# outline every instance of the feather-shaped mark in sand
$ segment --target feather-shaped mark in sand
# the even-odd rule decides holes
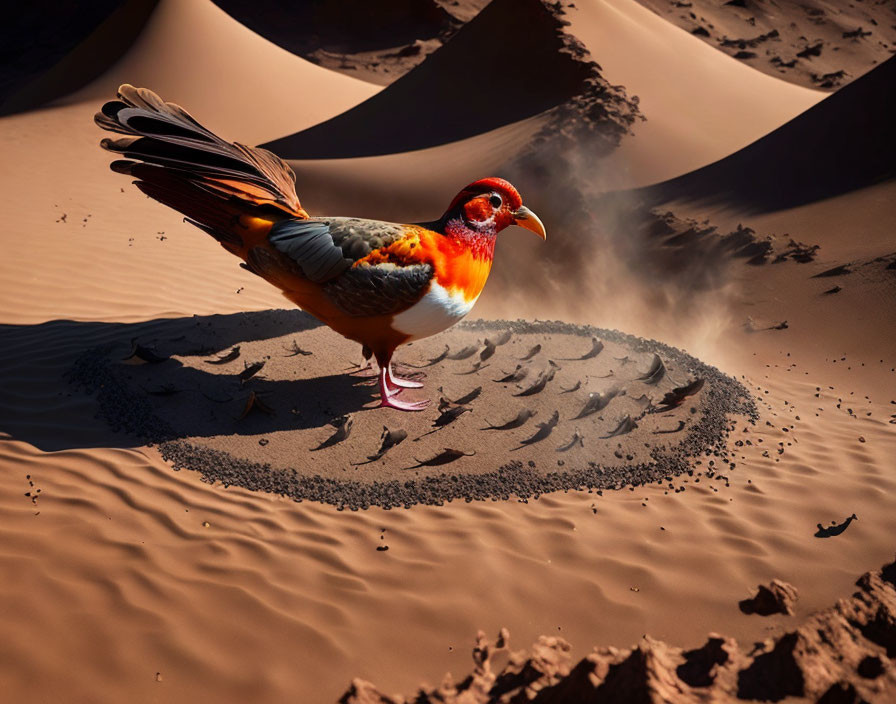
[[[251,391],[248,396],[246,402],[238,420],[242,420],[253,411],[258,411],[270,416],[274,414],[274,410],[269,406],[253,391]]]
[[[537,423],[536,427],[540,429],[532,436],[520,442],[520,446],[512,449],[516,450],[540,442],[550,436],[553,430],[557,425],[559,421],[559,412],[555,410],[553,414],[549,420],[543,423]]]
[[[413,469],[421,467],[428,467],[444,465],[457,460],[463,457],[467,457],[475,455],[475,451],[470,453],[465,453],[460,450],[449,448],[445,448],[442,452],[427,460],[421,460],[413,458],[419,463],[406,469]]]
[[[680,419],[677,428],[672,429],[658,430],[654,431],[654,434],[671,434],[679,432],[685,427],[686,421]]]
[[[507,330],[493,340],[490,339],[486,339],[486,345],[490,342],[495,346],[501,346],[509,342],[512,337],[512,331]]]
[[[531,385],[525,389],[513,395],[519,397],[534,395],[543,391],[546,386],[554,377],[559,366],[549,359],[549,368],[541,373]]]
[[[577,446],[584,447],[584,436],[580,432],[578,428],[576,428],[572,437],[570,440],[557,448],[557,452],[566,452]]]
[[[530,360],[536,356],[541,350],[541,345],[537,344],[533,347],[532,347],[528,353],[519,360],[522,361],[526,361]]]
[[[488,364],[483,365],[481,361],[476,361],[472,366],[470,370],[463,372],[456,372],[455,375],[472,375],[489,366]]]
[[[449,347],[446,345],[442,353],[433,358],[429,359],[426,363],[419,365],[407,365],[416,368],[423,368],[436,365],[442,361],[447,358],[450,351]]]
[[[637,423],[632,419],[630,415],[626,415],[608,435],[602,436],[602,439],[606,439],[626,434],[630,432],[638,427]]]
[[[570,393],[579,390],[581,387],[583,381],[579,380],[569,389],[561,388],[561,393]]]
[[[441,411],[439,417],[432,423],[433,429],[415,439],[415,442],[435,432],[457,420],[463,413],[470,412],[472,409],[467,406],[444,407],[440,404]]]
[[[353,419],[349,416],[344,416],[331,423],[336,429],[332,435],[316,447],[311,449],[311,451],[316,451],[330,447],[344,441],[349,437],[353,424]]]
[[[254,362],[254,363],[245,365],[244,369],[237,376],[242,383],[244,383],[256,375],[265,365],[265,361]]]
[[[121,361],[136,363],[145,363],[154,364],[166,361],[169,357],[160,355],[152,348],[147,346],[141,345],[137,343],[137,338],[133,338],[131,341],[132,348],[128,355]]]
[[[528,368],[520,364],[516,368],[513,372],[507,374],[503,377],[493,380],[498,383],[502,383],[519,382],[528,375]]]
[[[474,345],[469,345],[454,353],[447,355],[447,358],[451,360],[463,360],[468,358],[474,355],[478,348]]]
[[[478,386],[466,394],[457,399],[450,401],[452,404],[459,405],[464,405],[468,404],[474,400],[479,397],[482,392],[482,386]]]
[[[599,355],[604,348],[604,344],[596,337],[592,337],[592,349],[579,357],[571,358],[561,358],[568,361],[582,361],[594,358]]]
[[[529,419],[536,415],[537,412],[530,409],[522,409],[514,419],[500,425],[489,424],[488,426],[482,428],[482,430],[508,430],[518,428],[525,424]]]
[[[664,364],[659,355],[655,354],[648,371],[641,376],[635,379],[649,385],[654,385],[663,379],[666,373],[666,369]]]
[[[573,419],[580,419],[598,412],[606,408],[612,399],[624,392],[614,388],[604,393],[590,393],[587,400],[582,409]]]
[[[689,397],[700,391],[704,385],[704,378],[697,378],[684,386],[675,388],[665,394],[658,407],[656,412],[661,412],[675,408],[679,406]]]
[[[390,430],[384,425],[381,437],[381,444],[379,450],[374,454],[368,456],[366,461],[352,464],[355,466],[359,466],[374,462],[381,458],[392,448],[404,441],[408,435],[404,429]]]
[[[307,356],[313,353],[300,348],[295,340],[293,340],[291,347],[283,348],[289,353],[283,356],[288,357],[292,357],[300,355],[303,356]]]
[[[647,394],[643,394],[640,396],[631,400],[639,406],[642,411],[649,409],[652,405],[652,400]]]
[[[220,356],[213,360],[205,360],[205,364],[219,365],[228,363],[237,359],[240,355],[240,345],[236,346],[228,352]]]
[[[480,361],[485,361],[494,355],[496,347],[493,343],[486,339],[484,348],[480,351],[479,357]]]

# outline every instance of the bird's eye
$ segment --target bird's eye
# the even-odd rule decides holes
[[[502,200],[500,196],[496,194],[491,194],[489,197],[489,202],[495,209],[500,208],[502,204]]]

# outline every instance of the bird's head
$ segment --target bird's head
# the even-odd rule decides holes
[[[501,178],[493,177],[478,180],[468,185],[454,198],[442,219],[447,232],[453,230],[464,231],[471,235],[479,235],[491,238],[506,227],[516,225],[530,230],[545,240],[546,236],[544,225],[535,213],[522,205],[522,199],[513,185]]]

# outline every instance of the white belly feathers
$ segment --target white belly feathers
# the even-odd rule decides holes
[[[433,280],[429,290],[420,301],[394,317],[392,326],[397,330],[411,336],[411,339],[421,339],[438,333],[452,326],[466,316],[474,305],[478,297],[468,301],[460,290],[453,294]]]

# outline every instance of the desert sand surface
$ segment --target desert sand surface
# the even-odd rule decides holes
[[[799,2],[740,0],[733,2],[658,0],[638,0],[646,7],[707,43],[763,72],[800,85],[827,90],[834,90],[855,79],[892,56],[896,47],[896,8],[889,2],[831,2],[824,0],[808,0]]]
[[[557,124],[591,101],[548,103],[457,131],[433,114],[432,141],[378,148],[375,123],[367,133],[374,145],[310,160],[291,152],[299,195],[308,211],[411,220],[435,217],[478,168],[510,177],[548,226],[545,244],[514,230],[501,234],[492,277],[471,318],[595,326],[674,346],[749,390],[759,416],[733,412],[720,453],[690,457],[682,473],[616,489],[591,487],[399,508],[350,509],[209,480],[190,468],[175,471],[158,447],[109,423],[100,396],[70,382],[72,369],[88,350],[111,344],[118,366],[133,340],[175,356],[172,339],[192,328],[220,341],[191,365],[255,343],[285,352],[277,334],[252,336],[270,317],[295,338],[282,296],[203,234],[111,172],[92,115],[122,81],[146,84],[228,138],[252,144],[289,138],[317,125],[328,140],[355,140],[353,116],[375,104],[399,106],[400,83],[419,71],[449,91],[461,77],[442,58],[480,16],[470,19],[412,71],[385,88],[316,66],[279,48],[209,3],[162,0],[128,51],[94,82],[36,108],[0,118],[5,255],[0,262],[0,605],[0,689],[15,702],[332,702],[367,680],[390,696],[467,675],[477,634],[511,631],[514,649],[546,637],[574,663],[589,655],[599,679],[633,647],[658,661],[672,701],[707,700],[713,691],[678,666],[714,632],[731,658],[715,671],[727,685],[752,663],[751,643],[785,643],[836,613],[858,613],[856,578],[893,562],[896,431],[896,220],[893,173],[891,62],[829,95],[774,78],[722,53],[634,2],[577,2],[561,14],[564,47],[582,47],[599,68],[583,94],[608,106],[636,106],[645,119],[601,137],[617,116]],[[892,566],[863,579],[881,605],[877,625],[840,664],[806,667],[802,687],[788,683],[785,701],[812,701],[844,679],[869,702],[893,700]],[[266,374],[307,374],[304,380],[334,379],[361,357],[332,332],[315,328],[311,357],[278,358]],[[352,381],[339,403],[356,398],[362,460],[381,425],[398,427],[403,417],[390,409],[369,409],[370,389]],[[790,613],[746,614],[738,604],[777,578],[798,590]],[[528,399],[539,414],[506,438],[522,441],[550,416],[573,377],[561,376]],[[517,408],[483,395],[457,422],[506,421]],[[491,364],[510,374],[529,348],[523,340],[498,346]],[[582,356],[592,343],[588,336],[550,350],[551,358]],[[792,198],[763,199],[763,181],[780,175]],[[398,353],[402,364],[426,363],[431,349],[420,343]],[[310,453],[304,437],[299,457],[310,474],[325,451]],[[335,430],[324,424],[303,431],[316,446]],[[431,425],[440,415],[435,405],[412,423]],[[488,334],[458,331],[473,337],[480,356]],[[429,394],[446,381],[430,369]],[[558,14],[541,14],[556,38]],[[768,691],[747,688],[744,699],[768,698]],[[495,673],[505,667],[502,650],[489,665]],[[152,364],[123,370],[154,375]],[[569,439],[561,424],[555,446]]]

